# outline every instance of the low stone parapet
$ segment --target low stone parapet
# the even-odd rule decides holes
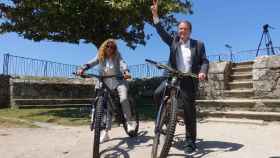
[[[47,78],[30,79],[22,78],[18,78],[16,79],[10,79],[10,106],[15,108],[19,107],[30,106],[56,106],[77,105],[88,104],[90,98],[93,98],[94,94],[94,80],[77,79]]]

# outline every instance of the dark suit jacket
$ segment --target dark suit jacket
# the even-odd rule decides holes
[[[192,64],[191,68],[192,72],[193,73],[197,74],[201,72],[206,74],[206,76],[208,72],[209,62],[206,56],[204,44],[202,42],[192,39],[190,39],[190,43],[191,55]],[[164,42],[168,44],[170,48],[170,53],[168,63],[172,68],[177,69],[177,64],[176,57],[179,51],[181,51],[180,47],[179,38],[178,36],[172,37],[170,34],[166,32],[160,23],[156,23],[155,26],[158,33]]]

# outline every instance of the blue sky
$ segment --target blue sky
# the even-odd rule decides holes
[[[226,52],[229,50],[223,45],[229,44],[233,47],[233,51],[256,49],[261,37],[262,27],[264,24],[268,24],[276,28],[276,29],[270,31],[274,46],[280,46],[280,0],[225,0],[193,0],[194,6],[193,5],[194,15],[184,15],[178,16],[178,19],[186,19],[192,22],[193,26],[193,30],[192,37],[204,41],[208,55]],[[59,43],[46,41],[36,42],[26,40],[14,33],[9,33],[7,34],[0,35],[0,63],[2,67],[3,54],[8,53],[19,56],[21,56],[49,60],[63,63],[79,65],[84,63],[96,55],[96,48],[91,44],[86,44],[82,43],[78,45],[76,44]],[[158,60],[166,60],[169,54],[167,45],[161,41],[154,28],[148,25],[145,30],[149,33],[153,33],[152,37],[148,42],[146,46],[139,46],[134,50],[127,48],[122,41],[118,41],[119,48],[123,56],[129,65],[139,64],[144,63],[144,59],[147,58]]]

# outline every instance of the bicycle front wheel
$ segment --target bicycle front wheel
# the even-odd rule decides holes
[[[99,97],[99,99],[98,99],[95,111],[94,126],[94,130],[93,147],[93,158],[99,158],[100,156],[99,150],[100,142],[100,134],[103,127],[102,128],[103,115],[104,111],[104,107],[105,101],[103,97]]]
[[[176,127],[176,122],[177,116],[176,118],[177,112],[177,100],[175,96],[172,96],[171,98],[166,101],[162,108],[158,113],[158,118],[156,122],[155,129],[155,135],[153,141],[152,154],[152,158],[166,158],[168,154],[171,147]]]

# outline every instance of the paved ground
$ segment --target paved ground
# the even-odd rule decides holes
[[[198,129],[199,133],[198,142],[199,151],[192,157],[197,158],[257,158],[280,158],[280,122],[264,123],[260,121],[234,120],[223,120],[211,119],[198,123]],[[0,157],[3,158],[86,158],[91,158],[91,136],[88,127],[70,127],[56,126],[45,124],[40,124],[41,128],[36,129],[22,128],[0,128]],[[111,158],[115,157],[132,158],[150,158],[153,130],[153,122],[142,122],[140,128],[140,136],[136,138],[127,138],[122,128],[118,127],[113,129],[111,133],[111,140],[103,144],[102,157]],[[177,125],[176,137],[169,157],[185,157],[182,147],[183,139],[184,127]]]

